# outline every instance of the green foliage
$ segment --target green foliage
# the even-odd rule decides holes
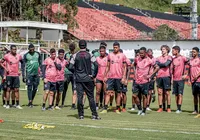
[[[156,40],[178,40],[180,38],[177,32],[173,29],[168,26],[169,25],[164,24],[160,26],[153,32],[153,39]]]

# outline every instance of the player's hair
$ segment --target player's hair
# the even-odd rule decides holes
[[[145,47],[141,47],[140,50],[144,50],[146,53],[146,48]]]
[[[153,50],[152,49],[148,49],[147,52],[153,52]]]
[[[101,46],[100,45],[99,50],[102,49],[106,49],[106,46]]]
[[[58,52],[58,54],[63,53],[65,53],[64,49],[59,49]]]
[[[120,44],[118,42],[114,42],[113,45],[113,46],[117,46],[120,47]]]
[[[180,54],[180,47],[179,46],[175,46],[171,49],[173,49],[177,50]]]
[[[11,51],[14,47],[15,48],[17,47],[15,45],[11,45],[10,47]]]
[[[53,48],[51,48],[50,51],[50,53],[55,53],[57,51]]]
[[[169,46],[165,45],[162,45],[161,48],[162,51],[162,48],[165,48],[169,54],[170,50]]]
[[[100,45],[101,46],[107,47],[107,44],[105,42],[101,42]]]
[[[197,47],[193,47],[192,50],[196,50],[199,54],[199,48]]]
[[[133,51],[135,51],[135,54],[139,53],[139,50],[137,49]]]
[[[76,47],[75,43],[71,43],[69,46],[69,50],[72,51],[74,51]]]
[[[123,50],[121,49],[120,48],[119,52],[123,53]]]

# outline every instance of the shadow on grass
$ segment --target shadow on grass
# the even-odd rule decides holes
[[[73,114],[75,115],[67,115],[67,117],[69,117],[79,119],[79,118],[78,114]],[[84,116],[84,118],[88,118],[91,119],[91,116]]]

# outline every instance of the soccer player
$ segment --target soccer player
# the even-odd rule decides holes
[[[156,61],[156,66],[160,67],[159,68],[159,69],[155,69],[156,72],[158,70],[157,77],[157,82],[158,94],[158,98],[159,108],[157,112],[162,112],[163,110],[162,105],[164,96],[166,96],[167,100],[167,112],[170,113],[171,111],[170,107],[171,103],[170,95],[171,87],[171,70],[170,66],[172,61],[172,57],[168,55],[170,51],[170,49],[167,45],[163,45],[162,47],[161,45],[162,56],[158,57]]]
[[[100,46],[99,50],[100,54],[100,56],[96,58],[96,60],[98,64],[98,71],[96,79],[96,107],[98,111],[99,103],[100,95],[102,90],[103,90],[103,94],[105,94],[106,90],[106,83],[103,82],[104,78],[104,74],[107,66],[107,62],[106,47],[104,46]]]
[[[126,69],[127,71],[126,64],[126,56],[122,53],[120,53],[120,44],[117,42],[116,41],[113,45],[113,48],[114,52],[113,52],[108,55],[108,59],[107,66],[104,76],[104,82],[106,82],[107,86],[106,99],[104,109],[100,112],[103,113],[107,113],[108,104],[110,100],[110,96],[113,96],[113,91],[115,91],[117,96],[116,109],[116,113],[119,114],[120,114],[120,105],[122,88],[122,84],[124,84],[126,79]]]
[[[11,49],[10,53],[6,54],[3,59],[3,61],[5,61],[7,65],[6,66],[6,75],[7,89],[6,96],[7,104],[6,109],[9,109],[10,107],[9,103],[10,99],[10,94],[11,90],[14,90],[15,95],[16,99],[16,108],[18,109],[22,109],[22,108],[19,104],[19,89],[20,85],[19,74],[20,76],[19,69],[19,63],[21,63],[21,68],[22,72],[24,71],[23,66],[24,65],[23,62],[21,55],[17,54],[17,47],[15,45],[11,45],[10,49]]]
[[[56,58],[56,51],[53,47],[51,50],[50,48],[50,57],[46,58],[43,63],[42,71],[42,75],[44,82],[44,90],[45,92],[43,96],[43,101],[42,110],[44,111],[46,110],[45,106],[48,95],[49,95],[49,105],[48,110],[52,110],[52,107],[54,94],[56,91],[56,84],[57,80],[56,82],[57,71],[60,71],[61,69],[61,64],[60,66],[58,58]]]
[[[176,113],[178,114],[181,113],[181,107],[183,98],[184,84],[185,80],[187,76],[187,75],[184,74],[185,66],[185,65],[188,61],[189,60],[185,57],[181,55],[180,54],[180,47],[178,46],[174,46],[172,49],[172,53],[174,57],[172,63],[172,74],[173,78],[172,76],[173,82],[173,93],[175,96],[176,101],[177,109]]]
[[[27,84],[28,99],[29,101],[28,105],[31,109],[33,106],[33,101],[37,91],[40,79],[38,71],[41,65],[41,57],[40,53],[35,51],[35,48],[33,44],[30,44],[28,48],[29,48],[29,51],[25,54],[23,59],[24,63],[24,70],[26,66],[26,72],[23,71],[22,75],[23,79],[23,82]]]
[[[150,107],[151,99],[153,103],[154,101],[155,103],[155,88],[154,90],[155,86],[155,79],[154,81],[155,77],[154,76],[154,79],[150,81],[149,85],[149,89],[147,99],[147,111],[151,111]],[[148,57],[152,60],[155,65],[156,60],[153,56],[153,52],[152,49],[148,49],[147,52]],[[154,69],[154,67],[151,67],[150,69],[150,73],[153,73]]]
[[[147,100],[148,90],[149,86],[150,68],[152,67],[153,63],[153,61],[147,56],[146,52],[146,48],[145,47],[141,47],[139,52],[140,56],[136,58],[134,62],[135,72],[135,78],[134,76],[135,81],[132,88],[133,96],[133,97],[138,108],[138,115],[140,115],[144,116],[146,114]],[[143,98],[143,109],[142,111],[141,103],[139,99],[139,94],[141,94],[141,101]]]
[[[62,49],[59,49],[58,52],[58,60],[60,60],[59,64],[61,65],[61,70],[59,71],[57,71],[56,81],[57,79],[56,86],[57,95],[56,98],[56,104],[55,109],[61,110],[60,109],[59,105],[58,107],[60,100],[61,94],[63,93],[64,87],[64,82],[65,78],[64,75],[65,69],[68,63],[64,58],[64,53],[66,52]]]
[[[83,97],[84,93],[84,91],[87,95],[89,102],[90,108],[92,112],[92,120],[97,120],[101,119],[98,115],[96,109],[95,101],[94,100],[94,78],[96,78],[97,73],[98,69],[98,65],[94,56],[93,58],[87,50],[86,52],[87,44],[85,40],[81,40],[80,39],[79,44],[80,51],[73,55],[73,57],[71,58],[69,66],[69,70],[73,72],[75,74],[76,84],[76,88],[78,96],[78,111],[79,119],[82,120],[84,119]],[[92,63],[94,66],[94,70],[92,73]]]
[[[65,75],[64,88],[62,96],[62,107],[64,107],[64,103],[65,101],[66,95],[68,88],[68,87],[71,81],[72,89],[72,95],[73,93],[72,100],[72,105],[71,109],[74,110],[76,109],[76,106],[75,106],[77,99],[77,95],[75,87],[75,81],[74,77],[75,78],[72,72],[67,69],[69,68],[65,68]],[[70,52],[66,53],[64,57],[66,61],[67,60],[69,62],[72,56],[75,52],[76,47],[74,43],[71,43],[69,46],[69,48]]]
[[[199,97],[200,93],[200,59],[198,55],[199,55],[199,49],[198,47],[194,47],[193,49],[192,47],[192,57],[189,62],[189,74],[190,80],[192,84],[192,90],[194,102],[194,112],[191,114],[198,114],[199,110],[198,109],[198,101],[200,105],[200,95]],[[199,117],[198,115],[197,117]]]

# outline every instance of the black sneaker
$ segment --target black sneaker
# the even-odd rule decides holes
[[[70,110],[76,110],[76,106],[72,107],[71,108]]]
[[[92,118],[90,119],[95,120],[100,120],[102,119],[98,116],[92,116]]]
[[[80,116],[79,119],[80,120],[84,120],[84,116]]]

